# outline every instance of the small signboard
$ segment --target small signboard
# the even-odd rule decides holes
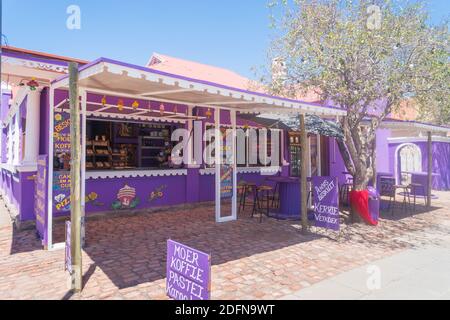
[[[209,300],[210,296],[211,262],[210,255],[171,240],[167,241],[167,269],[166,294],[171,298],[177,300]]]
[[[65,228],[66,226],[66,233],[65,231],[66,236],[65,241],[65,270],[69,272],[69,274],[72,274],[73,270],[72,269],[71,248],[71,223],[70,221],[66,221]]]
[[[313,194],[314,204],[314,216],[315,226],[318,227],[329,229],[337,231],[340,230],[339,211],[339,202],[338,181],[336,177],[312,177]]]
[[[36,219],[36,229],[42,243],[46,247],[47,245],[47,198],[48,190],[47,186],[48,180],[48,168],[47,155],[42,155],[38,157],[37,166],[37,173],[35,181],[35,189],[34,208]]]
[[[395,192],[395,188],[394,187],[396,183],[396,179],[394,177],[384,176],[380,176],[379,180],[380,196],[387,196],[391,197],[394,196]]]
[[[230,165],[221,165],[221,169],[220,172],[221,176],[220,183],[220,188],[221,198],[224,199],[231,198],[233,195],[233,167]]]

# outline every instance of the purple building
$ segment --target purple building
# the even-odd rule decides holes
[[[297,176],[300,161],[307,161],[309,176],[336,176],[343,182],[345,168],[334,139],[310,134],[308,158],[298,158],[298,135],[284,127],[272,127],[266,143],[250,143],[250,128],[261,135],[268,124],[253,117],[250,121],[246,114],[273,114],[295,116],[301,113],[332,117],[344,116],[345,112],[338,108],[321,104],[276,97],[242,88],[244,79],[218,68],[216,78],[209,78],[211,73],[199,66],[200,72],[190,76],[190,68],[180,68],[180,62],[161,68],[163,56],[155,55],[147,66],[143,67],[103,58],[88,62],[18,49],[5,48],[2,57],[2,96],[0,114],[2,124],[0,190],[17,222],[34,221],[46,247],[53,247],[52,232],[53,219],[68,216],[70,211],[70,125],[68,91],[68,61],[79,62],[82,162],[82,205],[86,215],[124,210],[136,210],[215,201],[216,221],[223,222],[237,219],[237,185],[243,181],[257,184],[270,183],[268,176]],[[450,129],[419,123],[390,121],[377,134],[378,171],[393,174],[399,182],[419,177],[427,168],[427,156],[423,132],[433,131],[433,171],[435,175],[434,188],[442,190],[450,190],[450,139],[447,135]],[[202,156],[212,143],[220,151],[224,144],[218,139],[211,139],[209,144],[202,140],[210,128],[241,130],[243,136],[230,139],[233,150],[240,141],[245,147],[241,161],[232,161],[229,166],[209,164]],[[180,138],[185,144],[182,152],[177,154],[184,164],[177,164],[173,151],[177,144],[170,139],[178,129],[186,129],[189,135]],[[260,154],[263,145],[280,145],[277,154],[264,150],[264,156],[252,161],[254,154]],[[222,204],[225,187],[234,192],[227,205]],[[220,153],[210,153],[219,161]],[[217,77],[224,80],[214,82]]]

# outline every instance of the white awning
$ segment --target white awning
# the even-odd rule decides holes
[[[203,107],[219,107],[225,109],[233,109],[243,113],[276,113],[283,114],[296,113],[315,114],[325,116],[345,116],[347,111],[333,107],[327,107],[317,104],[304,102],[296,100],[271,96],[266,94],[228,87],[218,84],[167,73],[140,66],[132,65],[117,61],[102,58],[80,68],[79,79],[79,86],[90,92],[108,95],[181,104]],[[69,81],[68,74],[52,82],[52,87],[56,89],[61,88],[68,89]]]

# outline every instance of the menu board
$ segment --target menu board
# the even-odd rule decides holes
[[[211,274],[211,262],[210,255],[168,239],[167,246],[167,255],[166,294],[171,298],[177,300],[210,300]]]

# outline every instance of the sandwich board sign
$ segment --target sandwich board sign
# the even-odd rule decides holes
[[[211,288],[211,262],[210,255],[189,247],[183,244],[168,239],[167,246],[166,291],[167,296],[175,300],[209,300]]]

